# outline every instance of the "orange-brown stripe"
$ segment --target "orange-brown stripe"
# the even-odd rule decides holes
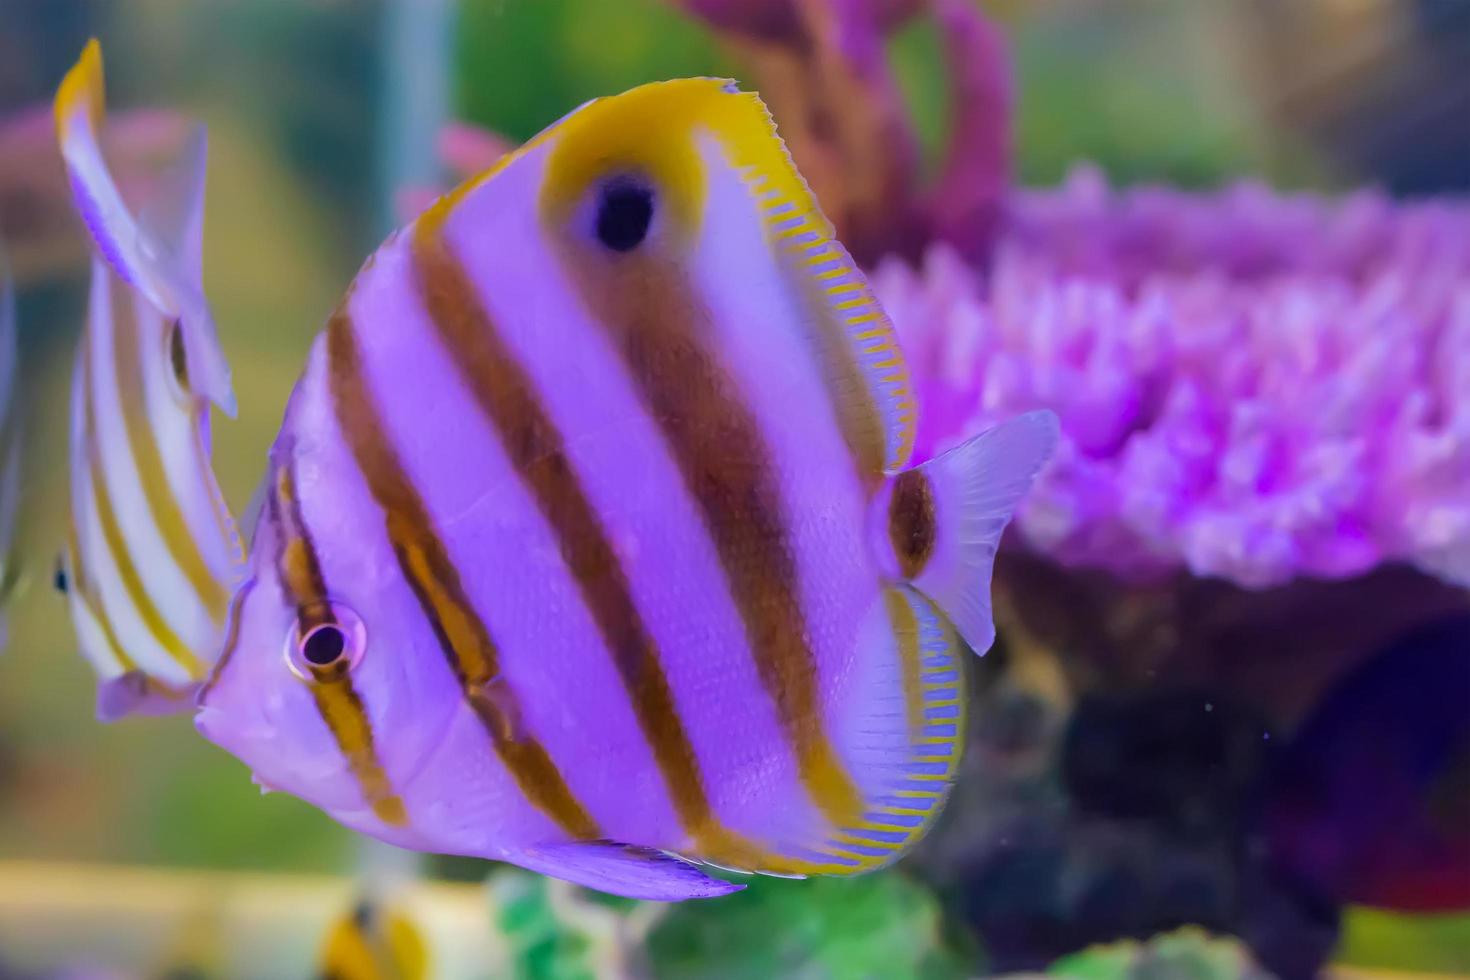
[[[683,267],[658,255],[636,254],[615,257],[588,253],[580,242],[566,242],[563,251],[567,267],[582,294],[585,308],[605,327],[652,417],[658,421],[688,490],[701,509],[744,624],[763,685],[773,699],[786,734],[794,748],[801,777],[816,804],[837,827],[850,826],[862,817],[862,797],[835,753],[826,732],[817,693],[816,664],[799,598],[795,562],[782,520],[780,491],[767,444],[716,353],[705,344],[711,318],[694,294]]]
[[[83,341],[81,356],[85,358],[85,385],[83,393],[84,429],[83,436],[95,507],[104,543],[112,558],[124,589],[147,630],[170,657],[184,669],[190,678],[199,679],[204,673],[203,665],[167,622],[150,596],[134,563],[111,500],[100,446],[93,395],[98,389],[89,334]]]
[[[631,585],[597,515],[568,459],[562,436],[540,402],[533,383],[505,344],[459,261],[434,231],[422,225],[412,244],[418,288],[435,329],[484,414],[494,426],[511,463],[559,540],[560,552],[613,659],[682,825],[704,856],[741,854],[747,860],[750,847],[722,828],[710,802],[694,748],[681,719],[654,640],[633,599]]]
[[[899,589],[888,587],[883,593],[891,629],[897,642],[902,678],[907,721],[911,739],[917,739],[923,726],[923,697],[919,642],[919,623],[913,608],[905,595]]]
[[[351,678],[348,662],[344,659],[325,667],[313,668],[311,691],[318,709],[375,815],[387,824],[401,826],[407,823],[407,814],[377,756],[371,722]],[[297,609],[299,626],[303,634],[314,626],[334,622],[323,575],[295,494],[294,480],[289,462],[281,462],[276,472],[276,492],[269,496],[270,513],[278,530],[276,560],[284,590]]]
[[[936,536],[936,512],[932,485],[922,470],[911,469],[901,473],[895,478],[889,505],[889,533],[902,577],[909,579],[917,577],[923,570],[933,552]]]
[[[133,295],[114,275],[111,281],[113,332],[113,355],[118,393],[128,444],[147,505],[167,549],[214,620],[221,622],[228,606],[229,595],[225,587],[210,570],[169,482],[162,456],[149,416],[143,389],[143,368],[140,332]],[[163,357],[163,351],[147,353]]]
[[[278,567],[284,589],[296,605],[299,631],[304,635],[317,626],[335,623],[328,598],[329,594],[309,532],[301,515],[300,503],[296,495],[293,472],[288,461],[276,467],[274,493],[269,499],[272,515],[280,531],[277,543]]]
[[[70,579],[69,588],[75,591],[78,598],[87,608],[101,629],[111,651],[123,672],[136,670],[136,664],[121,644],[114,627],[107,615],[94,588],[81,563],[79,545],[74,516],[68,527],[67,540],[67,569]]]
[[[813,352],[821,369],[821,376],[828,399],[835,411],[840,431],[852,457],[860,480],[870,491],[876,489],[882,477],[887,458],[883,421],[872,394],[870,383],[863,373],[852,347],[852,341],[832,309],[832,302],[824,293],[825,283],[801,267],[806,261],[792,250],[785,250],[780,256],[787,281],[804,306],[803,332],[808,346]]]
[[[101,632],[106,645],[121,671],[116,680],[128,681],[142,696],[151,695],[181,702],[189,695],[189,685],[176,688],[141,671],[124,647],[94,585],[82,565],[74,520],[69,522],[67,533],[67,573],[69,580],[68,589],[84,607]]]
[[[400,566],[470,704],[482,722],[496,752],[528,800],[571,835],[582,840],[601,837],[597,824],[573,794],[548,753],[536,739],[520,734],[505,705],[506,690],[500,674],[498,650],[484,622],[477,616],[445,547],[434,530],[427,507],[405,473],[402,462],[385,437],[385,428],[363,372],[353,326],[344,306],[335,311],[328,325],[328,351],[331,394],[336,418],[356,462],[385,517],[387,532]],[[502,698],[492,697],[488,686],[493,682],[501,688]]]

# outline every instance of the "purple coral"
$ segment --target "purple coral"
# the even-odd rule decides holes
[[[1383,561],[1408,561],[1462,583],[1470,576],[1470,201],[1398,205],[1371,191],[1332,201],[1243,184],[1203,197],[1156,187],[1114,192],[1095,171],[1080,170],[1059,190],[1017,193],[991,265],[981,274],[942,245],[931,249],[920,273],[889,260],[875,281],[906,342],[924,397],[919,452],[935,452],[996,421],[1041,405],[1059,411],[1064,442],[1017,521],[1026,544],[1065,562],[1144,579],[1179,568],[1260,588],[1300,575],[1339,577],[1361,573]]]

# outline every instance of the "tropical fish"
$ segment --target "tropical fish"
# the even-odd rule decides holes
[[[1273,867],[1326,900],[1413,912],[1443,912],[1470,909],[1470,612],[1429,622],[1392,642],[1333,687],[1309,716],[1268,775],[1256,827]]]
[[[93,40],[59,88],[54,104],[57,134],[76,203],[94,245],[88,315],[73,374],[70,430],[71,520],[58,579],[67,596],[81,650],[100,676],[98,715],[108,720],[131,712],[184,711],[220,648],[230,600],[242,561],[238,536],[210,467],[209,404],[233,415],[235,398],[203,290],[201,265],[205,150],[204,131],[196,128],[181,159],[162,181],[149,207],[136,221],[117,189],[96,141],[104,114],[102,52]]]
[[[908,466],[917,412],[895,332],[790,161],[761,100],[723,80],[695,79],[653,84],[585,105],[421,214],[370,258],[313,347],[270,456],[269,489],[222,658],[199,698],[199,730],[250,765],[262,785],[296,794],[353,828],[403,847],[491,858],[629,897],[670,901],[736,890],[689,862],[778,875],[851,874],[889,864],[933,823],[955,774],[963,737],[966,655],[993,642],[988,579],[1001,532],[1056,440],[1056,418],[1043,412],[1017,418],[918,468]]]
[[[431,975],[427,942],[421,929],[401,910],[371,896],[364,896],[355,903],[350,913],[336,921],[330,928],[323,947],[316,976],[322,980],[422,980]]]
[[[14,286],[4,250],[0,247],[0,651],[5,647],[7,636],[3,609],[20,584],[20,569],[14,541],[15,521],[20,492],[21,438],[17,387],[18,350]]]

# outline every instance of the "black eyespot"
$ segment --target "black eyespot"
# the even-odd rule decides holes
[[[346,650],[346,636],[338,626],[331,624],[317,626],[302,641],[302,656],[310,663],[316,666],[326,666],[335,662]]]
[[[168,338],[169,358],[175,380],[181,390],[187,392],[188,385],[187,357],[183,340],[181,323],[176,320],[170,326]]]
[[[596,234],[599,241],[608,248],[620,252],[627,252],[641,244],[646,237],[653,217],[654,202],[652,189],[640,182],[628,179],[618,179],[602,186],[596,219]]]
[[[62,565],[58,564],[54,572],[53,581],[53,586],[56,591],[62,594],[67,594],[69,587],[68,578],[65,569]]]

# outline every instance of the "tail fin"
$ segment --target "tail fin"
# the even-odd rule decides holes
[[[993,562],[1003,531],[1058,441],[1058,420],[1053,412],[1043,410],[1025,414],[996,426],[939,457],[895,478],[889,527],[904,576],[942,609],[966,643],[979,654],[986,652],[994,640],[990,590]],[[932,525],[922,545],[921,563],[904,549],[913,542],[905,523],[915,494],[929,508]]]

